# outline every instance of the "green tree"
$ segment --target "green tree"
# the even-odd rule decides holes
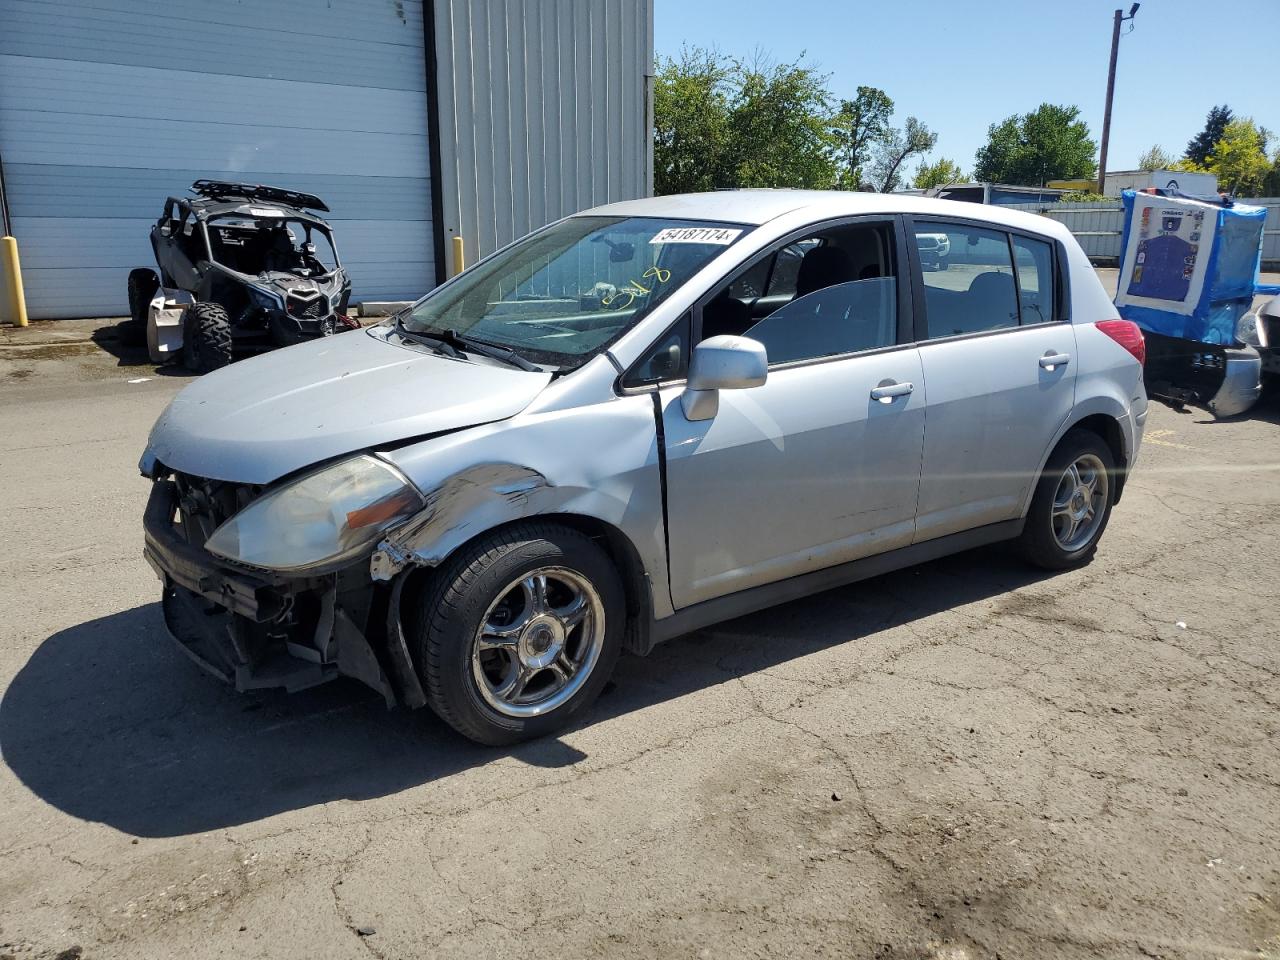
[[[660,60],[654,90],[654,183],[657,195],[710,190],[725,187],[763,187],[782,186],[830,188],[835,182],[830,100],[824,77],[799,59],[787,64],[771,64],[758,55],[750,63],[705,48],[685,47],[677,57]]]
[[[836,184],[836,165],[832,155],[833,140],[830,131],[830,97],[825,77],[802,63],[803,56],[792,63],[772,64],[757,56],[753,62],[736,61],[732,77],[736,89],[730,103],[726,157],[727,185],[742,187],[795,187],[829,189]]]
[[[1138,161],[1138,170],[1157,170],[1168,169],[1175,160],[1158,144],[1151,147],[1141,155]]]
[[[1227,126],[1234,118],[1233,112],[1226,104],[1212,107],[1207,116],[1204,129],[1189,141],[1184,155],[1186,159],[1193,161],[1198,167],[1203,167],[1207,164],[1209,155],[1222,136]]]
[[[954,183],[964,182],[965,176],[959,165],[946,158],[942,158],[933,163],[921,163],[917,170],[913,180],[913,186],[918,189],[927,189],[938,186]]]
[[[1258,196],[1273,166],[1265,153],[1266,135],[1250,118],[1232,120],[1224,127],[1222,135],[1211,150],[1206,165],[1218,177],[1219,188],[1239,196]]]
[[[1173,161],[1166,169],[1183,172],[1209,172],[1206,166],[1200,164],[1186,157]]]
[[[654,87],[654,190],[659,195],[710,190],[725,184],[721,182],[729,133],[732,62],[713,50],[684,47],[676,58],[659,59]]]
[[[1096,144],[1090,138],[1087,124],[1081,119],[1078,107],[1045,103],[1029,114],[1011,116],[989,127],[988,142],[976,153],[974,179],[979,181],[1041,186],[1051,179],[1081,179],[1095,176],[1097,168],[1095,160]]]
[[[894,109],[894,102],[883,90],[868,86],[858,86],[854,100],[843,100],[832,122],[832,134],[836,142],[836,158],[838,169],[838,186],[847,189],[855,189],[861,184],[864,168],[869,161],[873,145],[886,134]]]
[[[912,157],[930,152],[937,143],[937,135],[915,117],[908,117],[903,128],[888,128],[880,138],[871,166],[871,173],[878,191],[884,193],[892,192],[899,186],[903,164]]]
[[[1273,197],[1280,196],[1280,150],[1277,150],[1272,158],[1270,167],[1261,187],[1260,194],[1266,197]]]

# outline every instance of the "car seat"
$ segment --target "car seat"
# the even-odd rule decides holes
[[[857,273],[851,256],[843,249],[826,245],[815,247],[804,254],[798,270],[795,297],[797,299],[829,286],[857,279]]]
[[[963,310],[959,319],[964,326],[955,333],[967,333],[984,331],[989,329],[1018,326],[1018,312],[1017,289],[1013,278],[1010,274],[997,271],[990,271],[978,275],[970,282]]]
[[[703,339],[719,335],[729,335],[742,336],[753,324],[753,319],[749,307],[741,301],[730,296],[727,290],[707,303],[702,312],[702,335]]]

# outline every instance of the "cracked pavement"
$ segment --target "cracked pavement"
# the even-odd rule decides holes
[[[86,958],[325,957],[808,956],[905,958],[1280,957],[1280,576],[1280,399],[1233,423],[1154,406],[1142,459],[1091,566],[1051,577],[1028,569],[1000,548],[980,550],[811,598],[675,640],[646,658],[623,657],[610,690],[574,730],[505,752],[471,746],[426,712],[386,711],[376,694],[346,682],[300,694],[237,695],[201,673],[162,635],[155,578],[140,556],[140,522],[147,486],[134,469],[148,426],[184,380],[88,351],[34,358],[0,355],[0,475],[7,493],[0,516],[0,957],[47,958],[78,944]]]

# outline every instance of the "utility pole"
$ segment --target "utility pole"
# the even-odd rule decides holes
[[[1113,99],[1121,26],[1124,21],[1134,19],[1141,3],[1135,2],[1131,7],[1127,16],[1119,9],[1114,11],[1113,29],[1102,137],[1098,177],[1098,194],[1105,193],[1105,180]]]

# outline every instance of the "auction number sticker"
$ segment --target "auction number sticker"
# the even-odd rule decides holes
[[[285,217],[284,211],[276,208],[254,207],[252,206],[248,209],[251,215],[259,217]]]
[[[681,228],[666,228],[657,233],[649,242],[653,244],[680,243],[691,243],[717,245],[729,245],[742,233],[742,229],[703,227],[685,227]]]

